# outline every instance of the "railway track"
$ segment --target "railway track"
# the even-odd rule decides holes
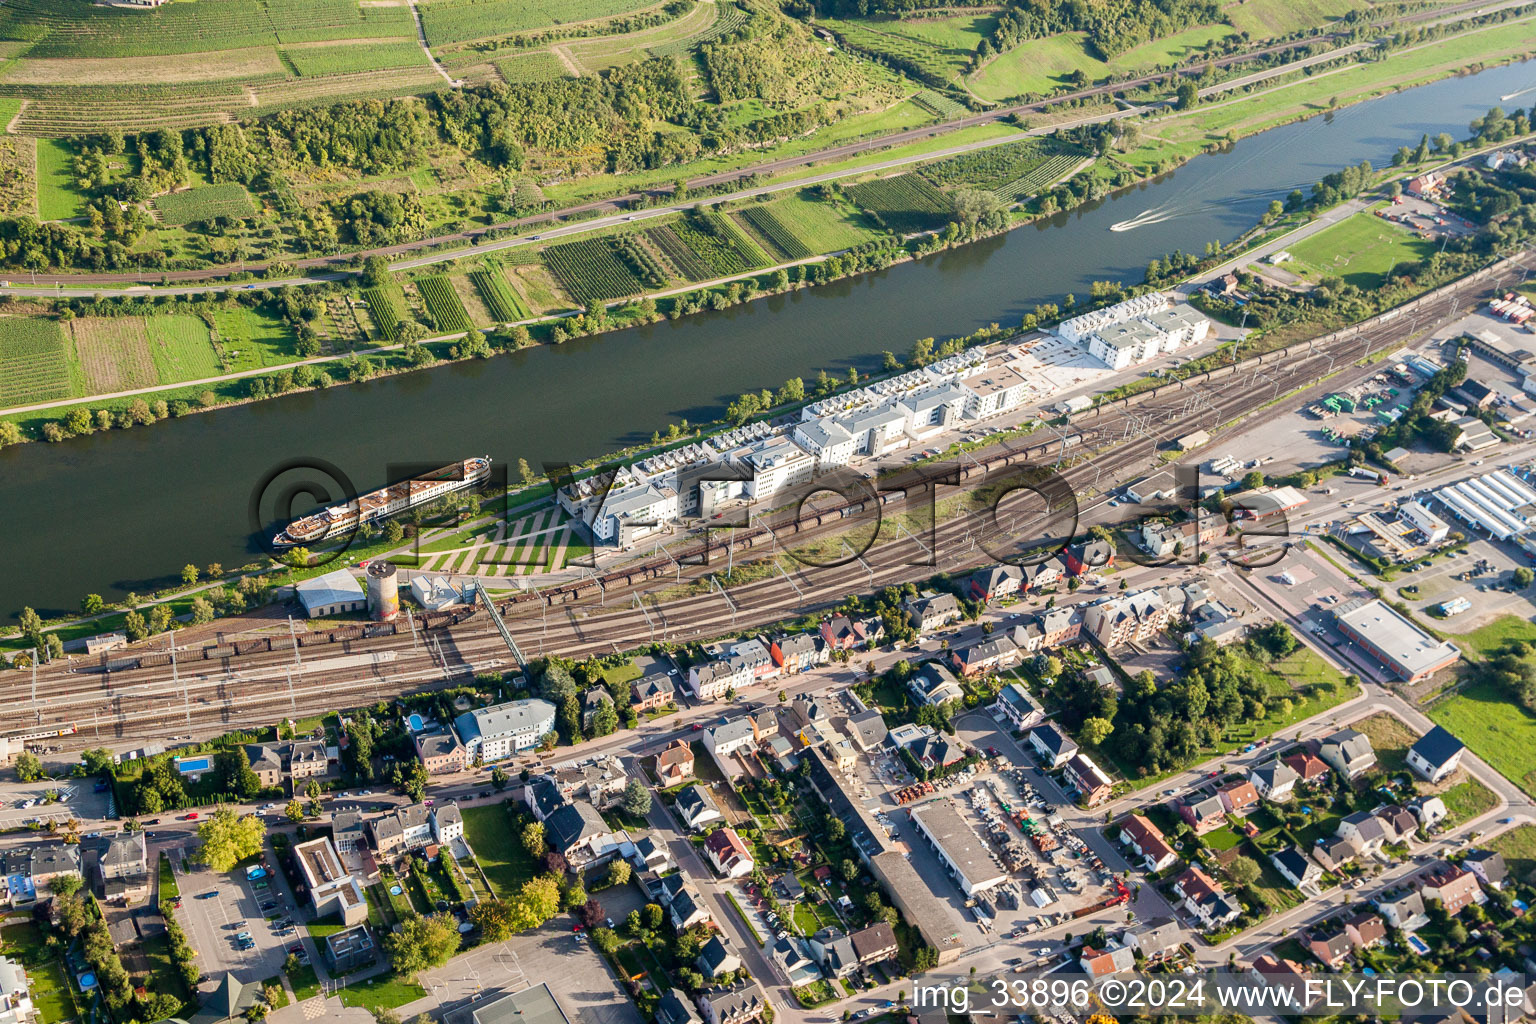
[[[71,666],[39,669],[35,700],[28,672],[12,672],[0,679],[0,701],[9,706],[4,733],[75,726],[84,743],[114,744],[163,737],[172,729],[204,734],[388,698],[407,692],[459,685],[477,673],[513,667],[505,646],[484,612],[424,628],[300,648],[275,638],[245,653],[208,660],[195,650],[115,671],[76,660]],[[570,589],[552,588],[531,600],[509,601],[501,609],[520,646],[531,656],[555,653],[570,657],[606,654],[662,640],[682,641],[719,635],[830,607],[849,595],[996,562],[985,546],[1000,541],[1019,547],[1009,531],[1057,521],[1053,536],[1063,536],[1112,519],[1102,497],[1079,511],[1081,521],[1064,531],[1061,506],[1014,510],[1006,527],[987,511],[964,510],[916,536],[905,527],[889,532],[846,565],[802,565],[753,582],[660,600],[654,594],[683,576],[719,571],[724,547],[711,566],[687,575],[675,564],[690,552],[647,560]],[[1057,495],[1096,492],[1155,463],[1160,444],[1199,427],[1218,439],[1243,432],[1265,404],[1310,388],[1335,390],[1377,372],[1356,363],[1451,318],[1513,264],[1513,259],[1366,324],[1095,409],[1066,428],[1080,439],[1073,461],[1060,465]],[[842,515],[840,506],[818,510],[812,523],[772,515],[733,541],[742,564],[847,531],[852,522],[913,512],[948,478],[970,492],[1049,457],[1064,458],[1059,437],[1048,441],[1020,440],[975,454],[964,466],[926,467],[899,481],[908,489],[852,518]]]

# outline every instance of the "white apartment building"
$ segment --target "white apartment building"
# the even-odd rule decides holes
[[[1135,319],[1168,306],[1167,296],[1158,292],[1149,292],[1109,307],[1097,310],[1063,321],[1057,328],[1057,334],[1065,340],[1077,344],[1086,344],[1089,337],[1104,328]]]
[[[1172,351],[1180,347],[1199,343],[1209,335],[1211,325],[1209,319],[1193,307],[1186,304],[1177,304],[1171,308],[1155,310],[1142,317],[1142,321],[1163,332],[1165,339],[1163,347],[1164,351]]]
[[[820,474],[849,464],[858,446],[854,436],[834,419],[825,418],[799,423],[793,431],[794,441],[815,457],[815,472]]]
[[[910,444],[906,429],[912,410],[901,401],[892,399],[877,406],[850,412],[835,421],[853,437],[855,445],[854,454],[861,456],[878,456]]]
[[[543,736],[554,730],[556,708],[548,702],[537,698],[503,703],[464,713],[455,720],[455,727],[472,761],[477,755],[483,763],[495,761],[536,746]]]
[[[964,411],[966,417],[973,419],[985,419],[1013,409],[1021,404],[1028,387],[1028,381],[1016,370],[1008,366],[988,367],[984,374],[979,374],[967,380],[966,385],[972,393]]]
[[[1107,325],[1088,336],[1088,352],[1111,369],[1118,370],[1145,361],[1161,353],[1166,336],[1162,331],[1141,320],[1130,320]]]

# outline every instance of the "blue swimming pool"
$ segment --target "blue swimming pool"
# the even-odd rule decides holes
[[[208,770],[211,765],[211,758],[204,756],[177,759],[176,764],[180,773],[200,773]]]
[[[414,733],[422,731],[425,727],[424,722],[420,715],[412,713],[407,719],[407,723],[410,731]]]
[[[1431,951],[1429,946],[1421,939],[1416,935],[1409,934],[1406,939],[1407,943],[1414,951],[1418,955],[1426,955]]]

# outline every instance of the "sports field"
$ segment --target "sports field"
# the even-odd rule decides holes
[[[1356,214],[1339,223],[1301,241],[1289,249],[1294,259],[1281,268],[1315,283],[1323,277],[1336,276],[1364,291],[1378,287],[1394,266],[1419,262],[1434,252],[1436,243],[1417,237],[1410,229],[1385,220],[1368,210]]]

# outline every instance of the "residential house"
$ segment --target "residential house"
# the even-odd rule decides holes
[[[907,687],[919,704],[940,705],[964,699],[964,692],[953,674],[940,662],[930,661],[921,666],[908,680]]]
[[[1399,888],[1378,894],[1373,902],[1377,910],[1389,926],[1406,931],[1413,931],[1427,923],[1429,919],[1427,914],[1423,896],[1419,890],[1411,888]]]
[[[411,738],[418,758],[429,774],[441,774],[457,772],[470,767],[471,761],[467,748],[461,743],[452,728],[434,727],[415,732]]]
[[[457,803],[445,802],[432,808],[429,815],[433,839],[440,845],[448,845],[457,840],[462,840],[464,835],[464,825],[462,815]]]
[[[829,926],[819,930],[808,939],[812,954],[829,977],[844,978],[859,968],[859,959],[850,938],[837,927]]]
[[[696,964],[700,972],[709,980],[714,980],[722,974],[739,970],[742,966],[742,959],[732,952],[721,934],[716,934],[705,943],[696,959]]]
[[[706,1024],[754,1024],[762,1020],[769,1004],[761,988],[752,979],[740,979],[728,988],[717,987],[707,990],[698,997],[698,1004]]]
[[[1135,950],[1131,946],[1111,944],[1103,949],[1097,949],[1086,944],[1082,947],[1078,960],[1079,965],[1084,973],[1091,978],[1107,977],[1135,969]]]
[[[19,961],[0,955],[0,1024],[34,1024],[42,1019],[40,1010],[36,1005],[31,994],[31,986],[25,969]]]
[[[969,577],[968,590],[972,598],[987,603],[1016,595],[1027,586],[1024,572],[1017,566],[1005,564],[978,570]]]
[[[1074,642],[1080,638],[1084,622],[1084,616],[1081,607],[1074,605],[1043,610],[1034,618],[1040,625],[1042,634],[1041,645],[1042,649],[1052,649]]]
[[[1307,981],[1310,972],[1296,961],[1286,958],[1278,958],[1270,954],[1264,954],[1253,962],[1246,973],[1254,981],[1273,993],[1271,1005],[1276,1009],[1292,1006],[1306,1007],[1312,1001],[1307,992]]]
[[[1426,901],[1438,901],[1447,915],[1455,916],[1471,903],[1482,903],[1486,898],[1481,889],[1478,876],[1463,868],[1442,863],[1420,878],[1420,892]]]
[[[1056,726],[1050,723],[1045,723],[1031,730],[1028,735],[1028,744],[1035,754],[1045,767],[1053,770],[1059,768],[1078,752],[1078,746]]]
[[[1378,809],[1375,813],[1387,833],[1387,842],[1402,842],[1413,836],[1419,828],[1418,820],[1412,812],[1401,806],[1391,805]]]
[[[914,629],[919,633],[929,633],[961,619],[961,610],[958,600],[953,594],[926,592],[918,597],[904,602],[903,606]]]
[[[674,806],[683,823],[690,831],[698,832],[715,823],[724,821],[724,817],[709,792],[701,786],[696,784],[679,791],[674,799]]]
[[[1198,835],[1203,835],[1225,824],[1226,808],[1219,796],[1213,795],[1200,798],[1179,800],[1174,807],[1180,815]]]
[[[655,710],[676,702],[676,688],[669,673],[664,671],[650,672],[632,683],[632,707],[639,713]]]
[[[731,659],[720,659],[693,665],[689,670],[688,683],[690,689],[698,699],[713,701],[725,698],[730,692],[747,686],[751,681],[750,669],[745,662]]]
[[[1442,726],[1437,725],[1421,737],[1409,748],[1406,759],[1408,766],[1431,784],[1437,783],[1454,772],[1459,765],[1465,745]]]
[[[752,638],[735,643],[730,649],[730,660],[744,665],[750,677],[750,683],[763,684],[782,675],[782,669],[772,657],[768,648],[760,639]]]
[[[1278,873],[1294,887],[1299,888],[1316,884],[1321,877],[1323,869],[1317,862],[1311,859],[1297,846],[1291,845],[1281,849],[1270,855],[1270,861]]]
[[[849,937],[859,964],[865,967],[892,959],[898,954],[898,943],[892,926],[884,921],[879,921],[854,932]]]
[[[964,749],[956,742],[941,734],[935,733],[926,733],[904,747],[924,769],[931,771],[959,763],[965,756]]]
[[[1008,628],[1004,634],[1018,647],[1021,659],[1024,654],[1036,654],[1041,650],[1044,640],[1044,633],[1035,617],[1031,616]]]
[[[703,1024],[692,1002],[684,993],[675,988],[670,988],[659,998],[654,1011],[656,1024]]]
[[[1508,876],[1508,870],[1503,856],[1500,852],[1486,849],[1475,849],[1468,853],[1462,861],[1462,866],[1476,876],[1482,885],[1501,889]]]
[[[727,776],[733,774],[726,764],[727,759],[741,751],[750,750],[758,743],[758,730],[755,722],[749,715],[707,728],[703,735],[703,746]]]
[[[561,792],[556,780],[552,774],[538,774],[530,777],[524,785],[523,794],[524,801],[536,821],[542,822],[567,802],[565,795]]]
[[[1135,852],[1145,870],[1154,873],[1162,871],[1176,863],[1178,856],[1161,831],[1149,818],[1133,813],[1120,821],[1121,842]]]
[[[281,749],[265,744],[251,744],[244,747],[251,768],[263,788],[272,788],[281,785],[283,771]]]
[[[1198,866],[1191,866],[1176,879],[1173,888],[1186,910],[1209,932],[1235,919],[1241,913],[1238,904],[1228,896],[1219,884],[1213,880]]]
[[[646,835],[634,841],[633,852],[630,856],[631,863],[639,871],[665,872],[675,866],[665,842],[653,835]]]
[[[610,708],[614,706],[613,697],[605,686],[593,686],[584,691],[581,696],[581,717],[583,731],[590,733],[598,716],[605,706]]]
[[[750,874],[755,865],[750,850],[734,829],[724,827],[713,831],[702,846],[706,858],[717,872],[726,878],[739,878]]]
[[[992,712],[999,720],[1007,722],[1013,730],[1022,731],[1033,728],[1043,720],[1044,716],[1043,708],[1019,682],[1009,682],[999,691],[998,698],[992,707]]]
[[[1362,911],[1345,921],[1344,927],[1350,938],[1351,942],[1356,950],[1372,948],[1385,942],[1387,931],[1385,923],[1380,916],[1366,911]]]
[[[319,740],[296,740],[289,745],[287,750],[288,772],[295,793],[302,788],[299,783],[310,778],[325,776],[329,770],[329,756],[325,744]]]
[[[554,731],[556,709],[549,702],[539,699],[524,699],[485,707],[466,712],[454,720],[454,727],[467,749],[471,763],[478,757],[482,764],[497,761],[537,746],[544,736]]]
[[[1323,740],[1318,753],[1319,758],[1346,779],[1353,781],[1376,765],[1376,757],[1369,740],[1364,734],[1356,730],[1347,728],[1334,733]]]
[[[1358,858],[1363,852],[1357,840],[1336,834],[1319,840],[1313,845],[1310,851],[1313,858],[1327,871],[1334,871]]]
[[[888,734],[888,730],[881,712],[875,709],[867,709],[851,716],[844,722],[844,731],[859,749],[866,752],[878,748],[885,740]]]
[[[1064,769],[1064,776],[1067,782],[1081,794],[1083,805],[1092,808],[1110,797],[1113,784],[1107,775],[1086,755],[1080,753],[1069,759]]]
[[[1361,855],[1370,855],[1380,849],[1388,840],[1387,830],[1382,820],[1369,811],[1360,811],[1348,815],[1341,819],[1335,830],[1337,836],[1350,840],[1358,847]]]
[[[1144,959],[1154,962],[1179,950],[1184,941],[1182,924],[1172,918],[1160,917],[1145,921],[1140,921],[1126,928],[1120,935],[1121,943],[1142,954]]]
[[[845,615],[834,615],[824,620],[820,627],[820,634],[827,647],[834,651],[849,651],[868,644],[869,638],[861,624]]]
[[[682,783],[694,776],[695,766],[695,759],[691,744],[685,740],[674,740],[656,756],[656,771],[661,787],[668,788]]]
[[[1292,797],[1295,784],[1300,777],[1294,768],[1282,761],[1276,760],[1251,769],[1248,775],[1248,779],[1257,794],[1263,799],[1278,803],[1288,802]]]
[[[623,830],[612,831],[594,806],[585,800],[576,800],[563,805],[547,817],[544,822],[546,841],[551,849],[562,854],[572,871],[581,871],[609,860],[630,842]]]
[[[1303,945],[1317,959],[1326,966],[1332,968],[1337,967],[1345,961],[1353,950],[1353,945],[1347,932],[1341,925],[1335,925],[1330,927],[1305,933]]]
[[[1065,563],[1068,573],[1075,576],[1080,576],[1092,569],[1104,568],[1114,565],[1114,547],[1111,542],[1096,538],[1079,544],[1069,545],[1065,553]]]
[[[702,895],[694,886],[684,884],[669,901],[669,914],[675,929],[680,933],[697,925],[710,922],[713,918],[704,902]],[[669,877],[681,879],[681,874]]]
[[[1232,814],[1242,814],[1258,804],[1260,799],[1255,786],[1247,780],[1241,780],[1228,783],[1220,787],[1217,792],[1227,813]]]
[[[825,662],[827,647],[818,641],[816,634],[807,632],[782,634],[771,639],[768,645],[769,654],[785,675],[797,674]]]
[[[1158,591],[1151,589],[1124,593],[1094,601],[1084,609],[1083,628],[1108,650],[1122,645],[1148,641],[1166,628],[1170,617],[1169,608]]]
[[[793,988],[821,979],[822,971],[807,953],[808,944],[797,937],[792,937],[786,934],[784,938],[776,940],[768,955],[780,968]]]
[[[129,905],[148,898],[150,889],[145,834],[141,832],[110,834],[83,840],[80,845],[86,867],[85,873],[98,897],[107,902]]]
[[[998,671],[1017,663],[1020,655],[1017,645],[1005,635],[994,635],[949,651],[949,659],[955,670],[968,679],[977,677],[989,672]]]
[[[335,812],[332,817],[332,836],[333,844],[339,853],[354,853],[364,848],[365,840],[365,823],[361,814],[357,812]]]
[[[1409,804],[1409,809],[1413,811],[1423,829],[1428,830],[1433,828],[1448,817],[1448,811],[1441,797],[1436,796],[1417,798]]]
[[[1302,752],[1286,756],[1282,759],[1283,763],[1297,773],[1296,782],[1307,787],[1314,784],[1327,774],[1327,765],[1319,758],[1309,753]]]

